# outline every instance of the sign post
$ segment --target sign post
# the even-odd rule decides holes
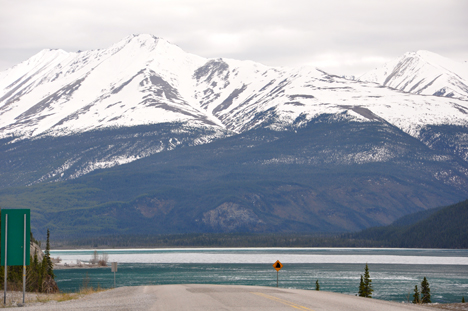
[[[6,305],[6,301],[7,283],[7,261],[8,255],[7,257],[8,245],[8,215],[9,214],[5,215],[5,220],[4,224],[5,228],[4,234],[5,238],[5,247],[3,248],[5,256],[4,257],[4,267],[5,265],[4,272],[4,305]],[[3,238],[2,241],[3,243]]]
[[[111,265],[111,272],[114,272],[114,289],[116,286],[116,280],[115,278],[117,270],[117,262],[112,262]]]
[[[23,243],[24,248],[23,246],[23,304],[25,303],[25,299],[26,281],[26,247],[28,250],[28,254],[30,251],[29,243],[27,244],[26,245],[27,226],[27,218],[26,214],[23,214],[24,218],[23,216],[24,223],[23,221],[24,228]]]
[[[7,266],[23,266],[23,304],[25,301],[26,267],[30,262],[30,209],[2,209],[2,224],[3,224],[1,240],[1,246],[4,256],[1,256],[1,260],[0,264],[5,267],[4,280],[4,304],[6,304],[7,280]]]
[[[278,288],[279,278],[279,269],[280,271],[283,266],[279,260],[277,260],[273,265],[273,266],[277,272],[277,286]]]

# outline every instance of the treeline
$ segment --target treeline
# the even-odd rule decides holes
[[[379,245],[387,247],[412,248],[468,248],[468,208],[468,199],[453,205],[407,216],[395,222],[391,226],[370,228],[354,234],[350,234],[343,236],[352,239],[372,241]]]
[[[316,234],[306,233],[265,233],[261,234],[249,233],[204,233],[153,235],[106,235],[90,237],[84,237],[65,240],[57,240],[51,245],[55,248],[77,247],[92,248],[172,247],[390,247],[413,248],[468,248],[468,200],[446,207],[420,212],[406,216],[396,221],[390,226],[370,228],[357,233]]]
[[[231,233],[206,233],[202,234],[183,234],[161,235],[115,235],[94,237],[57,241],[52,244],[53,248],[81,247],[86,248],[151,247],[260,247],[377,247],[378,243],[374,241],[350,239],[340,235],[296,234],[281,234],[277,233],[265,234]]]

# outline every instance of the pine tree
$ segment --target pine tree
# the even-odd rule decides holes
[[[35,270],[36,273],[39,273],[39,267],[38,269],[39,265],[37,253],[37,250],[35,250],[34,255],[33,262],[33,266]]]
[[[37,254],[37,250],[35,250],[33,261],[32,270],[33,268],[33,273],[35,277],[35,286],[34,284],[35,291],[38,291],[40,287],[39,278],[40,280],[40,267]]]
[[[365,287],[364,282],[362,274],[361,276],[359,288],[359,292],[358,293],[360,297],[365,297],[364,294],[364,285]]]
[[[373,293],[372,285],[372,281],[370,278],[368,266],[367,262],[366,264],[363,282],[363,293],[362,291],[363,297],[372,298],[372,291]]]
[[[316,279],[316,283],[315,290],[317,291],[321,290],[320,289],[319,281],[317,280]]]
[[[36,252],[35,250],[34,257],[31,256],[30,260],[30,264],[27,268],[27,291],[31,292],[38,291],[39,289],[38,281],[39,279],[39,266],[37,254],[37,250]]]
[[[45,271],[46,275],[50,275],[54,280],[55,276],[53,270],[53,265],[52,261],[50,257],[50,245],[49,241],[50,235],[49,229],[47,229],[47,234],[46,247],[44,259],[43,261],[45,262]]]
[[[429,283],[426,278],[425,276],[421,284],[421,303],[431,303],[431,297]]]
[[[42,272],[42,266],[40,262],[39,264],[39,260],[37,254],[37,250],[36,250],[34,255],[33,264],[34,274],[36,277],[35,291],[40,291],[42,286],[42,281],[43,277]]]
[[[47,264],[46,261],[46,257],[44,256],[41,263],[39,264],[38,265],[38,286],[39,286],[38,290],[39,292],[43,292],[43,283],[46,276],[46,268]]]
[[[417,285],[415,285],[413,297],[414,297],[413,302],[414,304],[418,304],[422,301],[420,301],[420,296],[419,291]]]

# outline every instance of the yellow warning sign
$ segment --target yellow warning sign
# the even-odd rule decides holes
[[[273,265],[273,266],[278,272],[283,266],[279,260],[277,260]]]

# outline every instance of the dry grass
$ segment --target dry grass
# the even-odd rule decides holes
[[[56,293],[52,294],[40,293],[34,293],[28,292],[25,296],[25,301],[26,305],[33,305],[37,303],[41,304],[46,303],[53,301],[62,302],[81,298],[87,295],[102,292],[107,290],[98,286],[97,288],[88,287],[84,288],[81,288],[79,292],[75,293]],[[11,307],[17,306],[18,304],[22,304],[23,298],[23,293],[19,291],[7,291],[7,303],[5,306],[3,303],[3,299],[0,305],[0,308]]]
[[[40,302],[56,301],[59,302],[71,300],[80,298],[87,295],[102,292],[106,290],[98,286],[97,288],[90,287],[82,288],[81,288],[79,292],[75,293],[62,293],[50,294],[46,294],[46,296],[38,297],[37,296],[37,301]]]
[[[80,298],[80,294],[78,293],[56,293],[52,294],[48,294],[37,296],[37,302],[44,303],[46,303],[52,301],[58,301],[56,302],[66,301],[74,299]]]
[[[81,298],[87,295],[102,292],[108,289],[101,288],[99,284],[96,288],[89,286],[90,278],[87,272],[83,280],[83,284],[80,288],[79,292],[73,293],[52,293],[48,294],[46,293],[26,292],[25,299],[25,304],[27,305],[42,304],[47,303],[52,301],[61,302],[77,299]],[[17,306],[22,304],[23,300],[23,296],[22,287],[21,289],[11,286],[9,291],[7,293],[7,301],[6,305],[0,302],[0,308]]]
[[[86,287],[80,288],[79,295],[87,295],[102,292],[107,290],[107,289],[100,288],[99,284],[97,288],[90,287]]]

